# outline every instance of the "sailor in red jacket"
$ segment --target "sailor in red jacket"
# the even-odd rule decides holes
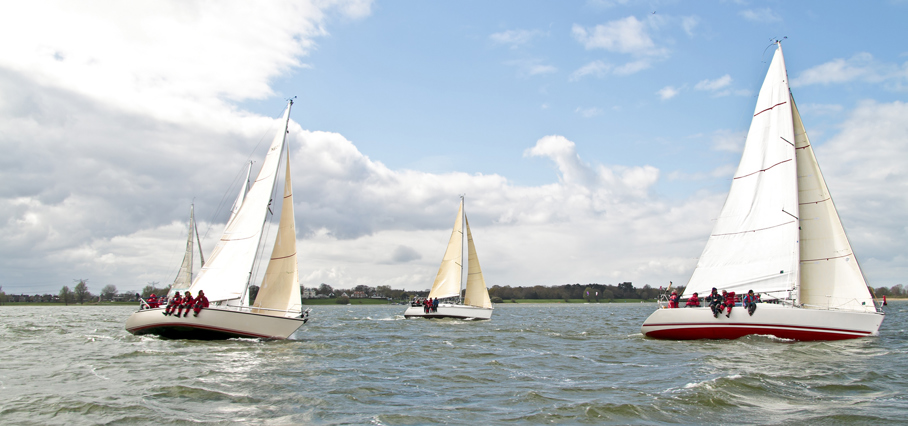
[[[194,304],[194,300],[190,292],[186,291],[177,312],[177,317],[184,316],[188,315]],[[185,307],[185,315],[183,311]]]
[[[173,297],[170,298],[167,306],[165,310],[162,314],[166,316],[167,315],[171,315],[176,308],[181,305],[182,301],[182,296],[181,298],[180,292],[176,292]]]
[[[198,296],[195,298],[194,309],[194,316],[198,316],[199,312],[204,308],[209,308],[209,302],[207,298],[204,294],[203,290],[199,290]]]
[[[153,309],[159,307],[159,303],[157,298],[155,294],[153,292],[146,301],[147,304],[150,309]]]
[[[700,302],[698,297],[698,293],[695,292],[688,300],[686,304],[686,307],[700,307]]]
[[[668,301],[669,308],[678,308],[679,306],[679,297],[676,291],[672,291],[672,292],[668,300],[669,302]]]
[[[735,304],[735,292],[728,292],[726,295],[725,300],[725,304],[727,311],[726,318],[730,317],[730,314]]]

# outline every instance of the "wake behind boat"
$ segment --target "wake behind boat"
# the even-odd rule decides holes
[[[186,315],[164,315],[164,308],[140,309],[129,316],[125,328],[132,334],[154,334],[169,338],[206,339],[223,339],[235,337],[286,339],[308,320],[307,312],[302,312],[296,251],[296,239],[289,154],[286,142],[292,100],[284,113],[283,125],[270,146],[258,175],[250,188],[242,188],[223,233],[198,275],[185,290],[195,295],[204,292],[209,300],[209,307],[201,309],[197,315],[188,315],[190,307],[186,307]],[[257,253],[264,236],[264,224],[270,212],[271,200],[279,198],[274,195],[281,160],[286,154],[284,191],[280,221],[274,245],[260,289],[252,305],[248,303],[248,291],[257,263]],[[186,278],[186,257],[174,285],[181,288]],[[192,230],[190,230],[190,240],[187,246],[189,261],[189,277],[191,277]]]
[[[640,330],[648,337],[668,339],[732,339],[751,334],[761,334],[796,340],[837,340],[876,335],[885,315],[876,306],[846,235],[811,146],[790,90],[781,46],[779,42],[759,95],[742,156],[725,203],[705,248],[681,298],[709,294],[712,287],[742,294],[752,290],[771,303],[759,303],[751,316],[746,309],[733,308],[729,314],[716,315],[708,307],[667,309],[663,306],[647,318]]]
[[[493,308],[479,263],[468,221],[464,209],[464,197],[462,197],[450,240],[435,281],[425,302],[421,305],[414,303],[405,311],[405,318],[421,317],[426,318],[452,318],[486,320],[490,319]],[[464,266],[463,255],[465,239],[468,253],[468,262]],[[462,282],[465,275],[467,279],[462,302],[460,299],[463,286]],[[429,307],[424,304],[439,299],[437,307]]]

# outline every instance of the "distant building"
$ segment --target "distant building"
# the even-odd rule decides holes
[[[353,298],[365,298],[368,296],[362,291],[354,291],[352,297]]]
[[[317,298],[316,292],[316,289],[312,288],[301,288],[301,295],[303,299]]]

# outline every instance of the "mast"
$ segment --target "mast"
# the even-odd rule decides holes
[[[467,261],[462,260],[461,271],[461,287],[458,293],[458,301],[462,302],[464,296],[464,292],[466,288],[466,282],[469,276],[469,252],[466,257],[463,254],[464,250],[467,249],[467,231],[465,205],[465,194],[460,196],[461,200],[461,204],[460,208],[462,212],[461,218],[461,229],[463,230],[461,234],[461,259],[467,259]]]
[[[200,267],[204,267],[205,261],[201,245],[201,240],[198,233],[198,228],[194,218],[194,203],[191,208],[190,223],[191,228],[190,231],[191,233],[194,230],[199,252],[200,260]]]

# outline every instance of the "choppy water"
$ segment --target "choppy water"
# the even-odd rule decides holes
[[[908,417],[908,302],[890,302],[880,337],[834,342],[788,342],[753,336],[733,341],[661,341],[642,338],[638,329],[655,304],[557,305],[498,305],[490,322],[402,319],[403,306],[315,306],[310,323],[294,335],[293,341],[176,341],[128,334],[122,327],[132,307],[0,307],[0,424],[186,424],[190,423],[307,424],[395,424],[608,423],[627,424],[696,423],[825,423],[900,424]]]

